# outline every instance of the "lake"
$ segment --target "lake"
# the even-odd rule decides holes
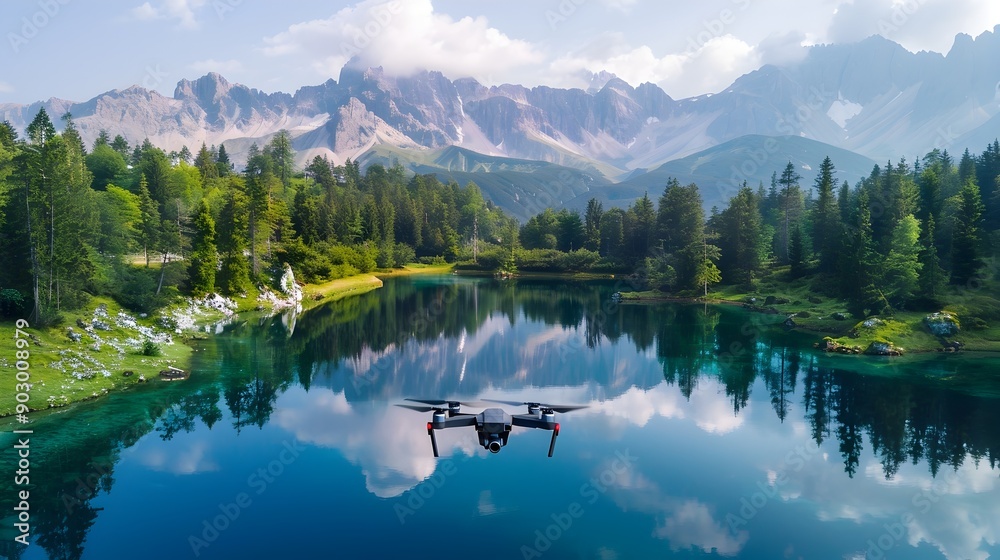
[[[515,559],[776,558],[922,558],[981,559],[1000,552],[1000,359],[988,355],[940,354],[884,359],[822,354],[811,347],[818,336],[783,330],[773,317],[732,307],[670,304],[614,304],[615,281],[579,282],[418,277],[388,279],[381,290],[311,309],[300,316],[242,317],[197,346],[187,382],[157,383],[33,418],[31,441],[31,547],[13,546],[15,441],[10,421],[3,423],[0,556],[25,559],[337,558],[458,557]],[[438,431],[441,458],[434,459],[425,425],[432,416],[395,406],[406,397],[508,400],[590,405],[586,409],[556,416],[562,427],[553,458],[547,458],[550,432],[515,428],[506,447],[494,456],[479,446],[472,427]],[[525,408],[499,405],[512,414]]]

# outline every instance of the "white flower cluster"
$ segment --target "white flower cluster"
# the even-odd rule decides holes
[[[138,325],[135,318],[131,316],[124,312],[119,312],[115,318],[115,322],[118,327],[126,329],[135,330],[138,328]]]

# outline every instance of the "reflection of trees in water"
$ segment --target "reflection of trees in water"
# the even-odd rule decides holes
[[[110,491],[119,452],[155,430],[164,441],[204,424],[211,428],[221,419],[220,398],[230,412],[234,431],[267,423],[278,395],[296,381],[309,389],[320,366],[369,357],[375,362],[364,379],[333,379],[351,400],[391,399],[435,390],[453,396],[460,389],[452,376],[434,386],[399,367],[399,356],[422,344],[474,334],[493,316],[514,325],[521,317],[550,326],[579,330],[579,347],[564,347],[558,352],[533,356],[540,361],[530,380],[536,386],[600,384],[606,391],[627,391],[630,387],[651,388],[664,379],[690,399],[701,376],[712,376],[722,384],[736,414],[748,404],[756,379],[761,379],[779,420],[795,417],[798,406],[817,444],[835,436],[848,476],[856,474],[866,439],[888,478],[906,461],[926,461],[934,476],[943,467],[956,468],[970,458],[996,467],[1000,461],[1000,410],[995,399],[982,398],[904,379],[860,375],[821,365],[817,353],[802,349],[802,341],[768,325],[772,317],[748,314],[738,309],[692,305],[610,305],[611,284],[528,282],[437,283],[425,281],[389,281],[383,290],[314,309],[301,316],[291,337],[277,318],[248,321],[228,327],[231,336],[212,338],[199,347],[192,369],[218,375],[194,375],[190,380],[156,390],[156,402],[138,395],[122,415],[106,418],[99,403],[76,409],[72,425],[91,424],[92,430],[77,434],[68,423],[53,420],[67,435],[58,439],[49,430],[32,462],[33,527],[41,545],[52,559],[79,559],[86,534],[98,514],[89,502],[101,491]],[[607,364],[588,361],[588,350],[624,339],[640,352],[653,349],[662,366],[662,377],[634,368],[615,373]],[[522,364],[515,348],[489,357],[497,372],[465,380],[461,390],[474,393],[491,384],[497,386]],[[5,541],[0,553],[16,559],[20,553]],[[12,495],[10,481],[0,480],[1,495]]]
[[[37,536],[36,545],[43,549],[48,558],[60,560],[74,560],[83,556],[85,539],[100,509],[92,506],[91,501],[102,492],[110,492],[114,484],[114,469],[120,458],[121,451],[135,444],[139,439],[155,430],[166,440],[180,431],[192,431],[200,422],[211,426],[223,415],[218,407],[219,393],[210,382],[202,383],[192,378],[188,387],[159,387],[153,400],[152,393],[129,395],[133,400],[130,407],[116,407],[114,415],[109,415],[101,402],[77,405],[72,422],[64,422],[58,414],[38,420],[35,433],[45,433],[44,437],[31,437],[31,518],[33,534]],[[0,553],[3,557],[21,558],[23,546],[4,538]],[[0,484],[0,491],[5,496],[14,495],[6,477]]]

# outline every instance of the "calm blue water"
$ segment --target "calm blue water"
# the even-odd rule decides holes
[[[611,283],[507,282],[435,277],[390,280],[382,290],[312,310],[297,318],[247,319],[197,348],[189,381],[114,395],[35,420],[33,446],[33,544],[11,548],[11,482],[0,484],[4,543],[0,553],[22,559],[205,558],[639,558],[986,558],[997,552],[1000,533],[1000,412],[996,357],[930,356],[883,361],[816,354],[812,337],[768,327],[767,317],[728,307],[610,305]],[[527,400],[591,406],[559,417],[562,429],[553,458],[546,458],[550,433],[515,428],[507,447],[495,456],[478,447],[472,428],[438,432],[441,459],[434,459],[425,426],[431,416],[392,406],[406,397]],[[8,432],[1,439],[5,472],[14,461]]]

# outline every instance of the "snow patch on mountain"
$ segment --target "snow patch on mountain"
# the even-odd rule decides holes
[[[826,114],[832,120],[842,128],[846,129],[848,121],[860,113],[865,108],[860,104],[844,99],[841,93],[838,99],[832,102]]]

